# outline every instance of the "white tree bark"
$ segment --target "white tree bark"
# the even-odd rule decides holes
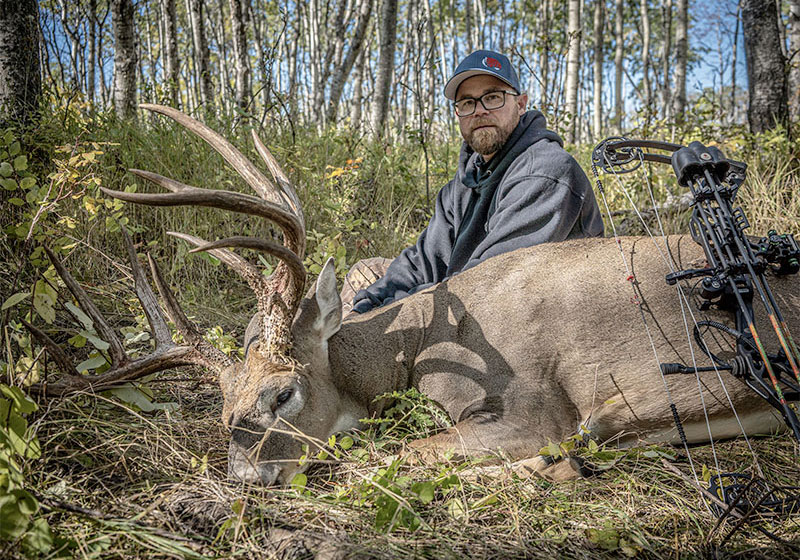
[[[581,49],[582,28],[580,14],[580,8],[581,0],[568,0],[568,41],[566,87],[566,140],[573,144],[576,140],[576,131],[578,100],[579,73]]]
[[[621,134],[624,120],[624,102],[622,89],[623,67],[623,43],[624,39],[623,32],[624,3],[623,0],[615,0],[615,60],[615,114],[614,118],[615,130],[617,134]]]
[[[397,0],[382,0],[379,22],[380,34],[379,59],[371,122],[373,134],[378,137],[383,136],[387,118],[390,95],[394,70],[394,60],[396,40],[397,14]]]
[[[593,64],[594,83],[593,86],[593,124],[592,131],[595,142],[600,140],[602,132],[602,117],[603,109],[602,105],[603,63],[605,5],[605,1],[599,1],[595,3],[595,8],[593,26],[594,43]]]
[[[686,77],[688,58],[688,28],[689,24],[688,13],[688,0],[678,0],[677,7],[676,30],[676,49],[675,76],[673,97],[674,103],[674,111],[673,116],[678,122],[682,122],[685,116],[686,98]]]
[[[117,115],[126,119],[136,117],[137,72],[137,64],[134,17],[134,8],[131,0],[112,0],[111,7],[115,41],[114,56],[114,102]]]

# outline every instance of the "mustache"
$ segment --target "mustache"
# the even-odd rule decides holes
[[[472,123],[470,129],[474,130],[480,127],[487,126],[496,126],[495,123],[490,120],[480,120],[482,121],[477,121]]]

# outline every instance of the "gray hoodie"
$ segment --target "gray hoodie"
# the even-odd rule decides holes
[[[495,255],[546,242],[560,241],[571,238],[603,235],[603,222],[588,178],[574,159],[562,148],[563,142],[557,134],[545,128],[545,118],[538,110],[525,112],[503,148],[487,163],[464,142],[455,177],[438,193],[433,217],[414,245],[406,249],[392,262],[384,276],[366,289],[359,291],[353,300],[353,310],[362,313],[438,283]]]

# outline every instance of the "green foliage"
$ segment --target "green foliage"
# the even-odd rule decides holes
[[[0,384],[0,520],[0,541],[10,541],[19,542],[27,550],[38,553],[48,552],[53,543],[53,537],[46,519],[39,516],[39,506],[35,497],[25,489],[25,481],[23,464],[27,461],[39,459],[41,455],[41,447],[33,430],[29,427],[26,417],[37,409],[36,405],[20,388]]]
[[[396,391],[379,395],[375,401],[385,401],[389,404],[381,416],[377,418],[362,419],[362,423],[373,426],[377,437],[388,439],[416,439],[430,435],[434,432],[453,425],[445,411],[429,398],[413,387],[404,391]]]

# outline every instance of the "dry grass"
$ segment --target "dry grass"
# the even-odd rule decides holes
[[[622,454],[612,468],[596,478],[555,485],[540,479],[519,479],[506,469],[491,474],[479,473],[462,465],[443,463],[434,468],[401,466],[386,491],[399,493],[420,522],[415,531],[403,526],[375,528],[380,505],[374,494],[381,482],[378,471],[395,461],[403,443],[389,434],[377,435],[374,430],[336,461],[327,460],[311,467],[305,488],[269,489],[230,485],[225,479],[227,437],[218,419],[222,401],[215,386],[201,380],[157,383],[159,401],[179,403],[176,412],[145,414],[108,397],[83,395],[50,404],[37,418],[38,434],[45,453],[42,459],[28,466],[28,480],[46,508],[48,521],[62,539],[62,555],[83,558],[309,558],[316,554],[320,558],[592,558],[630,556],[653,558],[733,557],[796,558],[800,537],[800,517],[781,521],[778,532],[794,546],[778,544],[745,526],[717,548],[733,525],[727,522],[715,530],[716,518],[707,508],[696,489],[663,466],[660,457],[639,450]],[[763,470],[777,482],[796,481],[800,475],[797,445],[786,435],[753,442]],[[753,461],[745,445],[739,441],[717,444],[723,469],[739,470]],[[422,504],[409,489],[409,482],[441,480],[455,475],[458,483],[449,488],[437,487],[432,501]],[[695,464],[714,465],[708,447],[692,449]],[[679,460],[673,466],[688,474],[688,464]],[[0,556],[17,557],[20,553],[5,548]]]

